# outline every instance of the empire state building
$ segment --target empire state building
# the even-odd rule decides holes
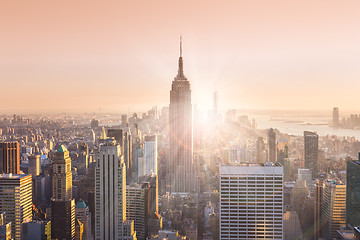
[[[170,94],[169,117],[169,123],[170,155],[170,159],[167,180],[167,184],[171,192],[194,192],[196,184],[195,183],[193,163],[193,140],[192,117],[192,113],[191,94],[190,83],[185,76],[183,70],[182,43],[180,39],[180,54],[178,66],[178,73],[172,83]]]

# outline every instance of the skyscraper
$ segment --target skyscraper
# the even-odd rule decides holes
[[[158,174],[157,163],[158,156],[157,147],[157,136],[155,135],[151,135],[153,136],[145,136],[144,148],[145,158],[145,175],[149,175],[153,174],[157,175]]]
[[[339,127],[339,109],[336,107],[334,107],[333,110],[333,127]]]
[[[277,151],[276,138],[276,134],[273,128],[270,128],[268,132],[268,140],[269,152],[269,156],[268,161],[271,162],[275,163],[277,160]]]
[[[9,174],[0,174],[0,212],[6,212],[6,221],[11,223],[12,237],[16,240],[22,239],[21,232],[21,224],[25,221],[32,221],[32,175],[25,175],[13,174]]]
[[[248,164],[233,166],[220,166],[220,239],[224,240],[229,239],[283,239],[283,167],[277,163],[267,163],[263,164]]]
[[[314,207],[314,239],[318,239],[322,236],[323,216],[322,212],[323,204],[323,192],[324,184],[322,181],[318,180],[315,185],[314,190],[314,198],[315,202]]]
[[[99,148],[98,158],[96,162],[95,179],[95,239],[103,239],[112,240],[121,239],[123,236],[123,223],[126,219],[126,168],[123,155],[121,153],[120,145],[111,139],[107,139],[105,143],[101,144]]]
[[[134,183],[126,187],[126,212],[127,220],[133,220],[137,238],[140,240],[146,240],[148,232],[148,220],[150,216],[150,183],[146,182],[139,185]]]
[[[53,188],[53,198],[57,200],[72,200],[72,178],[71,163],[71,159],[69,155],[69,151],[65,147],[64,145],[61,145],[55,154],[53,161],[53,182],[52,180]]]
[[[17,142],[1,142],[0,145],[0,173],[8,173],[19,174],[20,172],[20,160],[19,143]]]
[[[324,183],[323,196],[323,205],[322,212],[324,220],[324,224],[322,230],[322,237],[327,240],[331,240],[336,238],[336,231],[346,224],[346,185],[332,181],[328,181]]]
[[[257,163],[265,163],[266,161],[266,157],[265,144],[263,138],[264,137],[258,137],[256,144],[256,159]]]
[[[59,239],[75,239],[75,201],[72,197],[72,181],[71,160],[69,152],[62,144],[58,149],[54,156],[53,163],[52,187],[53,191],[53,197],[51,203],[51,231],[52,238]]]
[[[318,175],[317,169],[318,157],[318,136],[316,133],[308,131],[304,131],[304,157],[305,167],[306,169],[310,169],[312,172],[312,176],[314,177]]]
[[[84,240],[88,240],[92,239],[91,230],[91,214],[90,214],[88,206],[86,205],[84,201],[79,201],[76,205],[75,209],[76,219],[80,220],[83,224],[84,229],[83,234],[83,238]]]
[[[141,183],[148,182],[150,185],[150,213],[159,212],[158,209],[158,175],[152,174],[153,175],[148,175],[140,177],[139,178],[139,183]]]
[[[170,154],[169,167],[167,181],[169,181],[170,191],[175,192],[191,192],[195,190],[195,183],[193,165],[193,140],[192,117],[192,113],[191,94],[190,83],[185,76],[183,71],[182,44],[180,40],[180,54],[178,66],[178,73],[172,83],[170,94],[169,117],[169,124],[170,128],[169,132],[170,144]]]
[[[32,174],[33,178],[39,175],[40,173],[40,155],[29,155],[28,158],[29,165],[28,166],[28,173],[31,174]]]
[[[353,227],[360,226],[360,157],[359,160],[353,161],[347,161],[347,180],[346,201],[346,224],[349,226]]]

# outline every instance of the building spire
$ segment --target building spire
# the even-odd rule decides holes
[[[176,78],[177,79],[186,80],[186,78],[183,72],[183,66],[182,51],[182,36],[180,36],[180,54],[178,66],[178,74]]]
[[[180,34],[180,57],[182,57],[182,37]]]

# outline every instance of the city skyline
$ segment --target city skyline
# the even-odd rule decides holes
[[[154,105],[165,106],[169,103],[168,92],[178,53],[177,45],[179,35],[183,35],[186,74],[192,78],[193,103],[203,110],[211,109],[213,91],[219,91],[219,109],[239,108],[244,109],[281,109],[306,110],[329,109],[335,106],[344,111],[357,110],[356,101],[359,73],[357,66],[359,61],[360,39],[356,24],[360,18],[357,13],[360,3],[351,0],[346,3],[299,1],[292,2],[274,1],[261,3],[229,1],[225,4],[213,1],[205,1],[171,3],[160,1],[139,4],[113,0],[107,4],[64,1],[60,3],[41,1],[18,4],[6,0],[0,4],[0,27],[3,36],[0,41],[0,77],[3,88],[16,90],[2,93],[0,100],[7,103],[0,112],[62,112],[92,112],[100,110],[113,112],[142,111]],[[187,16],[179,17],[178,12]]]

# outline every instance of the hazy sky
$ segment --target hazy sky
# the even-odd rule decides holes
[[[183,35],[184,72],[191,82],[193,100],[201,109],[211,108],[213,91],[219,91],[220,108],[286,109],[330,109],[335,106],[345,110],[359,110],[360,70],[360,1],[303,0],[225,1],[200,0],[184,1],[166,0],[98,1],[92,0],[32,1],[1,0],[0,5],[0,112],[39,111],[97,111],[100,107],[105,111],[142,111],[154,105],[168,106],[171,83],[177,72],[179,35]]]

